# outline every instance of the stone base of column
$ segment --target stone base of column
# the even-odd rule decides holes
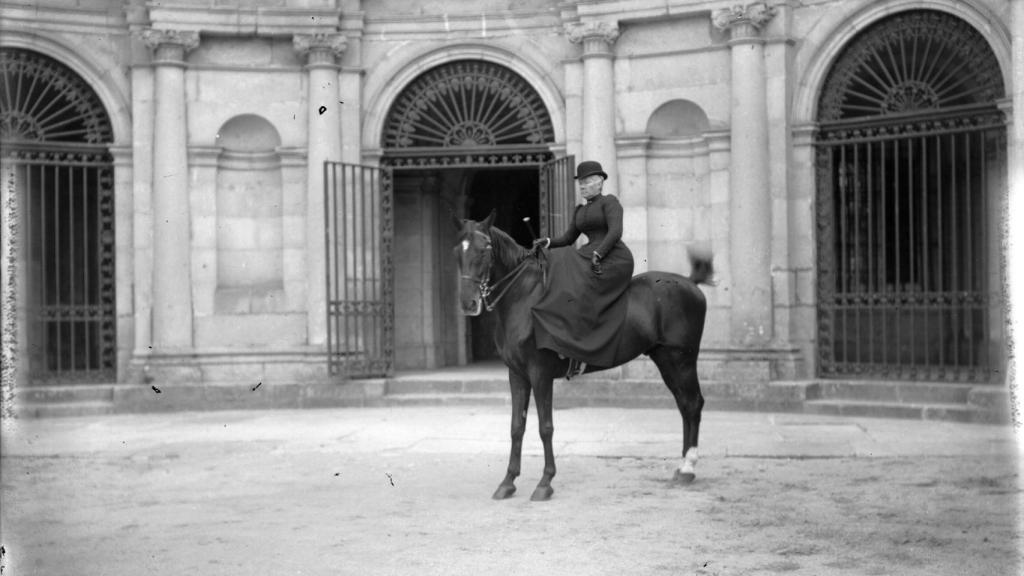
[[[804,360],[798,349],[703,349],[698,363],[698,372],[706,410],[730,410],[792,412],[801,412],[808,397],[808,391],[814,381],[807,378]],[[620,368],[586,375],[570,382],[555,380],[555,406],[565,408],[576,406],[618,406],[674,408],[675,404],[654,363],[648,358],[642,357]]]
[[[378,404],[386,389],[385,378],[342,382],[328,376],[326,355],[323,351],[303,350],[253,353],[164,354],[133,358],[129,366],[126,382],[113,388],[113,410],[118,413],[172,412],[180,411],[274,409],[333,407],[356,407]]]
[[[799,348],[745,348],[741,349],[721,348],[702,349],[698,361],[698,376],[702,382],[725,382],[739,384],[765,384],[775,381],[785,381],[807,377],[807,364]],[[653,361],[646,357],[642,357],[622,367],[602,373],[607,377],[620,378],[626,380],[634,380],[661,379],[659,371]]]
[[[130,361],[124,381],[131,384],[153,385],[157,387],[201,386],[206,387],[245,385],[253,387],[271,384],[304,383],[326,383],[331,381],[327,373],[326,352],[315,350],[285,351],[270,351],[262,350],[251,352],[224,352],[185,354],[157,354],[135,357]]]

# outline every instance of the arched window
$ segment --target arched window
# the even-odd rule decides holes
[[[459,60],[435,67],[416,78],[398,97],[387,115],[382,144],[384,148],[443,147],[475,148],[508,145],[539,145],[554,141],[554,132],[549,115],[538,93],[519,75],[505,67],[485,61]]]
[[[95,92],[71,69],[53,59],[31,51],[18,49],[2,49],[0,53],[0,138],[6,141],[66,142],[98,144],[112,142],[112,127],[106,112]]]
[[[839,56],[826,79],[819,106],[819,121],[824,122],[931,110],[979,104],[990,104],[1003,95],[1002,75],[992,51],[978,31],[962,20],[941,12],[921,10],[902,13],[873,25],[857,36]]]

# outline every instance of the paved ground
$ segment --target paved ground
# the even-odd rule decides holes
[[[518,494],[508,502],[489,499],[507,464],[509,417],[504,407],[410,407],[404,408],[182,413],[18,421],[4,425],[1,468],[4,575],[481,574],[659,574],[671,575],[809,574],[1019,574],[1022,451],[1011,427],[878,419],[705,411],[697,482],[684,488],[668,483],[680,450],[679,414],[670,410],[576,409],[555,412],[558,470],[553,501],[533,504],[528,497],[543,468],[533,413]]]

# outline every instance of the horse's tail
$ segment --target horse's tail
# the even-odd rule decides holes
[[[713,279],[714,274],[713,259],[713,255],[710,249],[690,247],[688,253],[691,265],[691,269],[690,280],[696,284],[702,284],[713,286],[717,283]]]

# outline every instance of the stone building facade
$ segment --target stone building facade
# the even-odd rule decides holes
[[[542,173],[561,157],[599,160],[611,175],[605,187],[625,205],[625,240],[636,256],[637,268],[688,272],[686,248],[701,244],[714,252],[719,284],[705,290],[710,304],[701,367],[704,379],[760,383],[832,376],[900,380],[1001,381],[1007,363],[1005,214],[1012,190],[1020,191],[1024,126],[1014,110],[1024,105],[1024,7],[1009,0],[827,0],[742,3],[686,0],[436,0],[240,0],[236,2],[68,0],[5,0],[0,7],[3,83],[5,290],[5,356],[24,386],[39,381],[279,382],[332,381],[327,359],[352,337],[360,350],[383,338],[383,362],[370,373],[461,365],[494,358],[488,318],[464,319],[455,312],[450,213],[479,219],[496,208],[501,226],[528,243],[524,216],[551,232],[575,192]],[[657,376],[642,360],[612,374],[632,378]],[[342,287],[360,294],[347,305],[333,295]]]

